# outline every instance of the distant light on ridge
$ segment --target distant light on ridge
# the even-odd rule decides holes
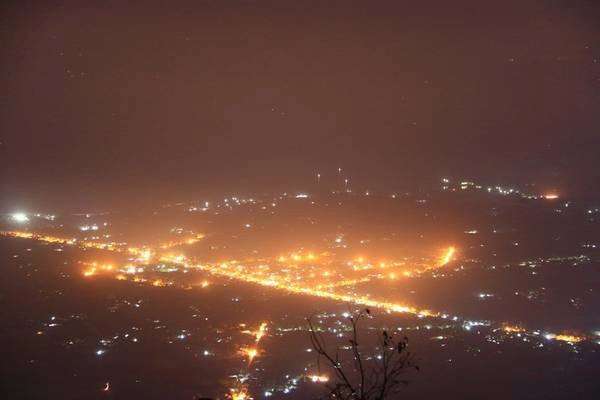
[[[24,213],[15,213],[11,216],[14,221],[20,223],[25,223],[29,221],[29,217]]]

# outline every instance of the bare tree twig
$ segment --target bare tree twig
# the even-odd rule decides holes
[[[359,342],[359,323],[361,319],[370,314],[370,310],[366,309],[355,313],[348,317],[351,332],[350,347],[353,359],[350,365],[342,362],[339,352],[339,347],[335,347],[335,353],[327,349],[323,336],[314,325],[311,318],[307,318],[310,335],[311,344],[318,356],[317,364],[320,372],[320,359],[325,359],[335,374],[335,381],[330,384],[328,398],[338,400],[384,400],[397,397],[398,391],[409,382],[405,379],[401,379],[402,375],[411,370],[419,370],[412,355],[407,349],[408,343],[408,337],[397,339],[384,330],[379,337],[380,344],[379,353],[374,357],[365,357],[364,349]]]

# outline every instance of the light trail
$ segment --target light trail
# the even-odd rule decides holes
[[[78,240],[77,238],[66,238],[28,232],[16,231],[1,231],[0,235],[9,237],[26,239],[30,239],[52,244],[75,245],[84,248],[91,248],[116,252],[121,252],[125,250],[124,245],[125,244],[113,242],[98,242],[82,240]]]
[[[546,334],[545,337],[546,339],[553,340],[561,341],[569,343],[579,343],[585,340],[586,338],[581,336],[569,334]]]
[[[313,382],[318,383],[325,383],[329,381],[329,377],[326,375],[320,375],[314,374],[316,375],[311,375],[307,377]]]
[[[258,329],[258,330],[253,333],[255,337],[255,338],[257,345],[266,333],[267,322],[262,322]]]
[[[255,338],[255,347],[244,347],[240,349],[238,353],[247,359],[246,374],[250,374],[248,370],[254,360],[260,353],[260,352],[257,346],[260,341],[265,334],[267,326],[267,322],[262,322],[256,331],[252,331],[246,330],[241,332],[253,335]],[[248,392],[247,387],[242,383],[244,382],[240,380],[235,387],[230,389],[229,397],[233,400],[240,400],[251,399]],[[244,328],[247,324],[240,324]]]
[[[405,313],[416,314],[423,316],[439,316],[441,313],[435,313],[429,310],[420,310],[414,307],[389,302],[373,300],[366,296],[357,296],[345,294],[340,294],[324,290],[292,284],[287,284],[268,278],[262,278],[247,274],[240,273],[239,270],[230,270],[221,268],[217,265],[187,264],[183,264],[187,268],[193,268],[208,272],[214,275],[239,280],[245,282],[257,284],[282,290],[292,293],[308,295],[364,306],[379,308],[389,311]]]
[[[453,259],[456,249],[453,247],[449,247],[445,255],[443,256],[439,265],[439,267],[444,266],[449,263]]]

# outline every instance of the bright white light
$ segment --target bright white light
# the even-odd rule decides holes
[[[24,223],[29,221],[27,214],[23,213],[15,213],[11,216],[14,221],[20,223]]]
[[[82,231],[86,231],[90,230],[97,231],[99,229],[97,225],[95,224],[93,225],[87,225],[81,226],[78,228]]]

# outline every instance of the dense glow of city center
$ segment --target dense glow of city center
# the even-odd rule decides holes
[[[319,262],[327,260],[327,255],[317,256],[311,252],[305,255],[298,252],[272,259],[261,260],[257,266],[252,259],[246,267],[242,261],[235,260],[218,263],[196,263],[181,254],[164,254],[147,246],[139,247],[129,247],[124,244],[98,242],[63,238],[26,232],[10,231],[0,234],[17,238],[32,239],[55,244],[76,245],[80,247],[127,253],[132,257],[132,261],[145,266],[155,260],[171,263],[189,271],[197,270],[207,272],[215,276],[255,284],[296,294],[322,298],[354,305],[379,309],[393,313],[404,313],[419,316],[463,321],[467,329],[481,324],[469,321],[464,318],[425,308],[374,298],[367,294],[356,293],[351,289],[354,285],[376,279],[412,278],[447,265],[455,258],[457,250],[453,247],[447,248],[435,264],[409,268],[403,263],[368,263],[363,256],[346,263],[353,272],[370,274],[352,279],[340,279],[339,271],[329,270],[329,266],[318,268]],[[117,269],[109,264],[91,263],[83,273],[86,278],[100,274],[112,273],[117,280],[129,280],[138,283],[149,283],[157,287],[172,286],[176,282],[159,279],[149,279],[141,276],[145,270],[132,264]],[[546,333],[542,336],[548,340],[578,343],[588,339],[583,335]],[[538,330],[528,331],[518,326],[504,324],[501,329],[508,334],[520,334],[541,335]],[[242,350],[250,362],[259,354],[257,348],[249,347]],[[255,336],[257,344],[265,334],[266,323],[262,323],[256,332],[248,332]],[[395,266],[402,267],[400,273],[368,273],[376,270],[386,270]],[[198,286],[205,289],[209,284],[205,279]],[[197,235],[194,240],[199,240],[202,235]],[[133,277],[128,279],[127,274]]]

